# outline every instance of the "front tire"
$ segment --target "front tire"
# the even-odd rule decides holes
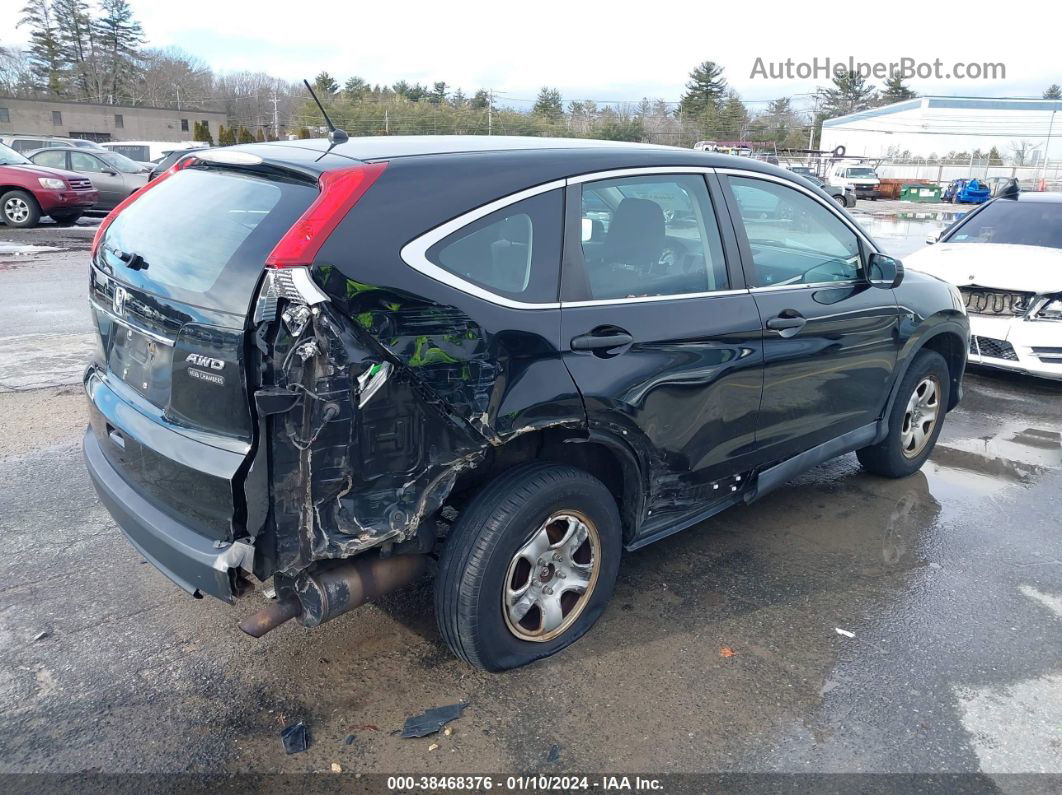
[[[916,356],[898,388],[896,399],[888,419],[889,429],[888,436],[879,443],[857,451],[857,457],[864,468],[871,473],[892,478],[906,477],[919,469],[931,453],[941,431],[950,396],[950,373],[946,362],[942,356],[934,351],[922,350]]]
[[[435,585],[435,609],[440,632],[453,652],[464,661],[491,672],[522,666],[566,648],[587,632],[600,616],[612,595],[620,561],[622,534],[616,502],[604,484],[585,471],[566,465],[535,463],[509,469],[482,489],[461,513],[444,544]]]
[[[17,228],[27,228],[35,226],[39,221],[41,213],[40,207],[35,199],[30,193],[20,190],[11,190],[0,196],[0,216],[6,225]]]
[[[66,213],[52,214],[51,217],[56,224],[60,226],[72,226],[79,220],[83,213],[78,212],[76,213]]]

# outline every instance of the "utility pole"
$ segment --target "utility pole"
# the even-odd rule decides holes
[[[277,85],[275,81],[272,94],[273,116],[273,134],[279,141],[279,126],[278,103]]]
[[[1041,176],[1041,181],[1046,181],[1046,176],[1051,139],[1053,130],[1053,126],[1056,110],[1053,109],[1051,114],[1045,146]]]
[[[493,99],[493,89],[488,89],[488,136],[492,135],[492,121]]]
[[[180,111],[181,109],[180,90],[179,85],[175,84],[177,103],[177,110]]]

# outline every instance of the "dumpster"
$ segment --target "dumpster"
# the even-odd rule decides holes
[[[941,189],[936,185],[925,183],[906,183],[901,187],[900,194],[900,200],[919,202],[940,202],[941,198]]]

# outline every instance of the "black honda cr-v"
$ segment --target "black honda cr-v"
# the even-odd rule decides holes
[[[587,632],[610,600],[622,551],[638,548],[763,494],[807,467],[852,450],[872,473],[899,478],[920,468],[959,397],[969,335],[962,299],[943,281],[901,270],[828,195],[788,172],[756,161],[666,147],[568,140],[483,137],[391,137],[249,145],[195,152],[125,202],[102,223],[92,249],[91,302],[101,345],[84,378],[92,413],[84,453],[100,498],[142,555],[187,591],[233,601],[254,582],[272,580],[276,598],[240,625],[257,637],[290,618],[315,626],[412,579],[436,559],[435,604],[440,631],[457,656],[490,670],[510,668],[556,652]]]

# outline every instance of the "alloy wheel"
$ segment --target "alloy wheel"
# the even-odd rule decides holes
[[[589,601],[597,582],[601,559],[601,544],[597,527],[585,516],[575,511],[558,511],[548,517],[515,554],[508,568],[502,594],[503,612],[508,629],[521,640],[543,642],[556,638],[574,623]]]
[[[10,222],[16,224],[24,222],[29,217],[30,211],[28,203],[22,198],[16,196],[8,199],[5,203],[3,209],[6,219]]]
[[[941,386],[936,376],[930,375],[922,379],[913,391],[904,414],[900,433],[902,450],[905,457],[915,458],[922,453],[932,434],[940,415],[940,404]]]

